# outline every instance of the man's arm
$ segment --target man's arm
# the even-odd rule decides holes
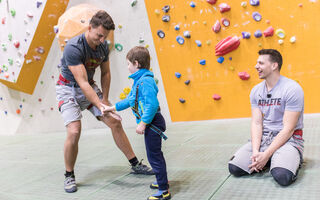
[[[261,110],[257,107],[253,107],[255,108],[252,108],[252,112],[251,129],[251,138],[252,148],[253,154],[258,153],[260,148],[262,135],[263,117]]]
[[[110,66],[109,61],[105,61],[107,62],[103,62],[100,67],[101,69],[101,87],[103,95],[103,99],[102,102],[108,105],[110,105],[110,103],[108,99],[109,92],[111,79]]]
[[[85,68],[83,64],[79,64],[81,65],[72,66],[68,66],[68,67],[72,73],[77,83],[80,87],[82,91],[88,100],[95,106],[101,110],[103,107],[102,108],[100,100],[98,96],[94,90],[91,86],[88,81],[87,73]]]

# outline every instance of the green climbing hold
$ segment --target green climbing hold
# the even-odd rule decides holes
[[[158,84],[159,80],[156,78],[154,78],[156,84]]]
[[[7,72],[8,71],[8,67],[5,65],[2,66],[2,67],[5,72]]]
[[[43,84],[43,81],[40,81],[40,84]]]
[[[133,0],[131,3],[131,7],[133,7],[137,4],[137,0]]]
[[[10,32],[8,36],[9,41],[12,41],[12,34]]]
[[[25,102],[25,99],[22,99],[22,102]]]
[[[12,16],[13,18],[16,14],[16,11],[13,9],[10,10]]]
[[[30,115],[30,117],[33,117],[33,115]]]
[[[13,59],[9,58],[8,61],[10,65],[13,65]]]
[[[121,44],[117,43],[115,45],[116,50],[121,51],[123,50],[123,46]]]

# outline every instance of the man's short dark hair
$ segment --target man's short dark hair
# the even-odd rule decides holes
[[[282,64],[283,60],[282,62],[282,57],[280,53],[277,50],[273,49],[262,49],[258,52],[260,56],[261,55],[269,55],[269,58],[270,62],[276,63],[274,62],[278,63],[278,68],[280,72]]]
[[[150,69],[150,55],[148,49],[144,47],[140,46],[135,46],[137,47],[132,48],[127,54],[126,58],[132,63],[135,63],[133,62],[137,61],[139,65],[138,68],[141,69]]]
[[[100,26],[100,25],[107,30],[115,30],[115,26],[113,21],[111,17],[106,11],[102,10],[100,10],[92,17],[90,21],[90,26],[91,24],[92,28],[96,28]]]

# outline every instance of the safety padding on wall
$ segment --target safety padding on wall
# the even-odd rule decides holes
[[[9,0],[5,2],[3,0],[0,4],[1,8],[1,14],[6,13],[6,15],[1,17],[1,27],[6,30],[0,32],[7,32],[6,36],[8,39],[2,39],[1,65],[0,82],[1,82],[10,88],[30,94],[32,94],[38,81],[38,79],[43,67],[55,36],[54,27],[57,23],[59,17],[65,10],[68,4],[69,0],[56,0],[20,1],[11,1]],[[25,6],[20,5],[25,3]]]
[[[229,118],[249,117],[251,113],[249,95],[253,86],[260,82],[255,66],[259,50],[263,48],[273,48],[279,50],[283,56],[284,62],[281,70],[281,74],[299,82],[305,93],[305,113],[311,113],[320,112],[320,94],[315,86],[320,85],[320,62],[319,55],[320,43],[317,39],[320,33],[319,15],[320,3],[316,0],[294,0],[286,1],[270,0],[266,1],[252,0],[243,1],[225,0],[181,0],[177,1],[165,0],[159,1],[147,0],[145,1],[164,86],[172,121],[190,121]]]

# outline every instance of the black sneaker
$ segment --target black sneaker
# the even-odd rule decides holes
[[[65,177],[64,186],[64,190],[68,193],[72,193],[77,191],[77,188],[75,180],[75,176],[73,175],[71,176]]]
[[[135,174],[140,174],[149,175],[153,175],[155,174],[153,170],[151,169],[153,168],[151,168],[146,165],[142,164],[142,162],[143,158],[137,165],[133,166],[132,166],[131,170],[132,168],[132,172],[130,173]]]
[[[171,199],[171,195],[169,191],[166,191],[161,194],[157,194],[159,193],[153,195],[147,198],[149,199],[146,200],[167,200]]]

